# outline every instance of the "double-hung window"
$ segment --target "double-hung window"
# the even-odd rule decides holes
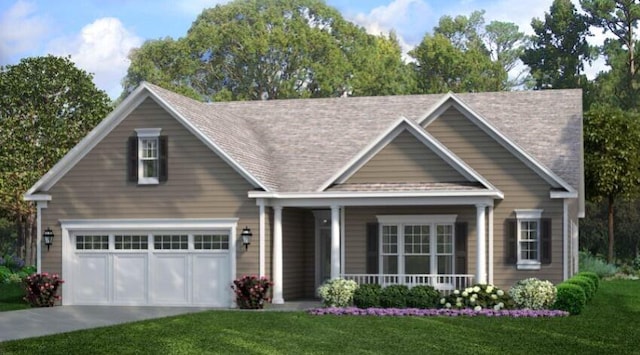
[[[378,216],[378,221],[380,225],[380,273],[385,274],[403,274],[407,275],[426,274],[454,274],[454,226],[457,215],[408,215],[406,216]]]
[[[167,178],[167,136],[160,136],[161,128],[141,128],[136,130],[136,136],[129,139],[129,181],[142,185],[158,184]]]
[[[541,237],[541,218],[542,210],[534,210],[515,210],[517,222],[516,224],[517,246],[517,269],[528,269],[540,269]]]

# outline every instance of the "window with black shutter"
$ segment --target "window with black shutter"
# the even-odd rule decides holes
[[[160,135],[161,128],[153,128],[151,129],[136,129],[136,136],[129,137],[127,145],[127,180],[141,185],[151,185],[166,181],[168,178],[168,137]]]

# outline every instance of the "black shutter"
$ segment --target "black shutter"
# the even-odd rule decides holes
[[[454,273],[459,274],[467,274],[467,240],[468,224],[465,222],[459,222],[455,224],[455,268]]]
[[[541,264],[550,264],[552,260],[551,261],[552,243],[552,238],[551,219],[541,219],[541,227],[540,231],[541,243]]]
[[[505,234],[504,238],[505,242],[505,264],[517,264],[517,223],[516,219],[507,219],[505,222]]]
[[[372,223],[366,223],[366,242],[367,246],[366,259],[366,274],[377,274],[379,271],[379,267],[378,263],[379,257],[379,224],[374,222]]]
[[[127,160],[127,178],[129,182],[138,182],[138,139],[136,136],[128,137]]]
[[[162,182],[167,181],[168,177],[168,136],[160,136],[159,139],[159,181]]]

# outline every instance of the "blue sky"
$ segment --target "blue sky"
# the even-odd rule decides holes
[[[132,48],[139,47],[146,39],[157,39],[169,36],[175,38],[183,37],[202,9],[229,2],[225,0],[68,0],[63,1],[41,0],[0,0],[0,65],[15,64],[23,57],[51,54],[71,56],[76,65],[94,74],[95,84],[113,97],[119,96],[121,89],[120,82],[129,64],[127,55]],[[485,18],[487,22],[494,20],[515,22],[524,32],[531,33],[530,22],[533,17],[543,17],[550,7],[552,0],[378,0],[357,1],[349,0],[326,0],[327,4],[339,10],[345,18],[366,28],[370,33],[379,34],[394,29],[406,51],[420,42],[425,33],[430,32],[442,15],[467,15],[474,10],[486,10]]]

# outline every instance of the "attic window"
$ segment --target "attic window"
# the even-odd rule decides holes
[[[161,128],[144,128],[142,129],[136,129],[136,136],[129,138],[129,160],[128,173],[129,181],[134,182],[140,185],[153,185],[167,180],[167,136],[160,136]]]

